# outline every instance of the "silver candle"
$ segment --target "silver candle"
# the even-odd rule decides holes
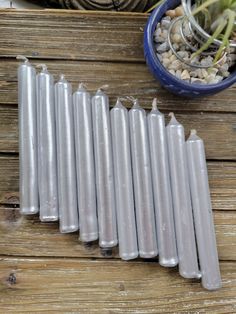
[[[157,100],[154,98],[151,111],[148,115],[148,120],[149,140],[150,146],[151,164],[153,185],[154,203],[156,219],[156,223],[159,257],[159,262],[161,266],[172,267],[178,265],[178,258],[176,244],[175,228],[174,221],[172,199],[169,168],[168,153],[166,134],[164,115],[157,109]]]
[[[135,203],[137,227],[138,239],[139,253],[140,257],[147,258],[155,257],[158,253],[157,244],[153,198],[151,171],[150,156],[147,125],[147,122],[145,110],[140,107],[136,99],[133,106],[129,111],[130,131],[132,162],[134,189]]]
[[[58,175],[59,212],[60,228],[61,233],[73,232],[79,230],[79,224],[77,202],[76,172],[75,157],[74,129],[72,99],[72,91],[71,84],[66,81],[62,74],[59,81],[55,85],[55,97],[56,119],[57,149]]]
[[[119,99],[118,99],[115,106],[111,111],[111,118],[112,138],[114,162],[115,189],[117,216],[119,247],[119,254],[122,259],[126,260],[135,259],[138,255],[136,227],[134,207],[133,184],[132,180],[131,157],[130,147],[128,111],[121,103]]]
[[[94,157],[93,144],[92,123],[91,100],[90,95],[81,83],[73,96],[74,120],[75,136],[76,158],[77,177],[78,201],[79,212],[80,240],[84,242],[90,242],[98,239],[98,225],[96,207],[96,195],[95,178]]]
[[[173,201],[177,242],[177,246],[179,261],[179,271],[181,275],[186,278],[199,278],[200,276],[198,266],[197,253],[194,230],[192,208],[191,203],[189,181],[187,167],[187,162],[185,141],[184,128],[175,118],[174,114],[170,112],[171,119],[166,128],[167,130],[167,134],[170,168],[171,182]]]
[[[189,170],[190,186],[193,209],[194,219],[199,257],[200,266],[202,277],[202,283],[203,287],[209,290],[214,290],[220,288],[222,284],[221,280],[215,234],[210,195],[206,162],[204,146],[202,139],[197,136],[195,130],[192,130],[189,138],[186,143],[188,164]]]
[[[39,209],[38,182],[37,157],[37,125],[36,86],[36,73],[35,69],[24,56],[17,56],[17,59],[25,61],[18,67],[18,95],[19,117],[19,148],[20,170],[20,210],[22,214],[33,214],[38,213]]]
[[[117,237],[116,212],[115,203],[115,192],[114,183],[113,162],[111,136],[110,118],[109,109],[109,100],[107,95],[103,91],[99,89],[96,93],[92,100],[93,133],[94,135],[94,149],[95,159],[96,179],[97,205],[99,230],[99,245],[103,248],[110,248],[116,246],[118,242]]]
[[[39,187],[40,209],[40,221],[54,221],[58,220],[58,203],[57,180],[56,142],[55,121],[54,85],[54,80],[52,75],[47,70],[47,66],[43,64],[41,65],[37,65],[42,67],[41,73],[37,74],[36,79],[37,106],[38,144],[38,181]]]

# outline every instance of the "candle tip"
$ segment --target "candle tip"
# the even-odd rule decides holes
[[[25,62],[25,63],[29,62],[28,58],[22,55],[17,55],[16,58],[17,60],[21,60]]]
[[[179,122],[177,121],[173,112],[170,112],[168,116],[172,119],[170,120],[169,124],[179,124]]]
[[[78,90],[82,90],[85,91],[86,89],[86,85],[85,84],[81,82],[80,84],[79,82],[78,89]]]
[[[190,134],[187,140],[187,141],[196,140],[201,140],[201,138],[197,135],[197,131],[194,129],[193,128],[190,132]]]
[[[109,85],[107,84],[105,84],[101,86],[98,88],[98,90],[103,91],[107,90],[109,87]]]
[[[65,78],[65,75],[64,74],[60,74],[59,77],[59,82],[67,82]]]
[[[119,97],[118,96],[115,106],[117,108],[123,108],[123,106],[121,102],[121,98]]]
[[[47,74],[48,70],[47,72],[47,68],[46,64],[39,64],[35,66],[37,67],[35,68],[42,68],[42,72],[46,72]]]
[[[153,110],[157,110],[157,98],[154,98],[152,104],[152,108]]]

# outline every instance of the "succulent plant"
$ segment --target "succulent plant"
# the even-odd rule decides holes
[[[221,56],[223,51],[228,47],[231,40],[235,40],[236,22],[236,0],[196,0],[195,3],[194,9],[192,10],[192,14],[195,18],[199,24],[210,36],[206,42],[195,52],[194,56],[198,55],[204,51],[208,49],[215,39],[220,39],[221,43],[216,53],[214,61],[215,63]]]

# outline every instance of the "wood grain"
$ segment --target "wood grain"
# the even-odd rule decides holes
[[[23,256],[39,256],[43,257],[47,256],[70,257],[102,257],[100,250],[97,243],[95,243],[90,246],[85,246],[78,240],[79,236],[79,233],[67,234],[59,234],[58,223],[40,223],[37,215],[24,217],[19,214],[19,208],[8,207],[8,208],[0,207],[0,255]],[[236,212],[220,212],[216,211],[214,214],[217,242],[220,260],[236,260]],[[118,249],[114,248],[112,256],[114,257],[118,257]]]
[[[177,119],[184,125],[186,134],[187,136],[191,128],[195,128],[198,132],[199,136],[203,138],[205,143],[206,153],[207,158],[210,159],[236,160],[236,147],[235,143],[236,133],[236,129],[234,129],[234,125],[236,126],[236,114],[197,113],[187,113],[176,114]],[[18,131],[17,127],[18,123],[18,112],[16,106],[0,106],[0,152],[18,152]],[[169,118],[166,114],[166,122],[170,121]]]
[[[24,10],[20,11],[16,10],[0,10],[0,26],[1,30],[0,47],[0,56],[15,56],[16,53],[39,58],[47,58],[106,61],[128,61],[132,62],[143,61],[142,45],[143,37],[143,29],[147,20],[148,15],[124,13],[120,14],[71,11],[46,10],[47,12],[39,10],[35,11]]]
[[[32,258],[3,258],[0,262],[0,274],[1,280],[0,284],[1,294],[0,302],[1,310],[5,313],[53,313],[102,313],[106,314],[131,313],[147,314],[160,313],[187,313],[191,314],[204,313],[235,313],[236,305],[236,274],[235,263],[225,262],[221,263],[221,267],[223,282],[223,287],[220,291],[210,292],[203,290],[199,282],[194,280],[187,280],[180,277],[176,269],[166,269],[161,267],[156,263],[145,263],[137,261],[131,262],[122,262],[107,260],[102,260],[60,259],[56,258],[52,259],[44,258],[40,259]],[[9,277],[15,279],[15,284],[9,282]]]
[[[232,162],[208,162],[209,181],[210,185],[211,194],[213,207],[214,210],[236,210],[236,163]],[[10,156],[0,156],[0,204],[19,204],[18,196],[18,192],[19,188],[18,183],[19,178],[18,165],[19,161],[17,156],[14,157]]]
[[[34,65],[45,62],[50,72],[55,75],[56,81],[60,73],[64,73],[67,79],[72,82],[74,90],[77,88],[79,80],[83,82],[87,85],[89,90],[93,92],[99,87],[108,83],[109,87],[107,90],[113,104],[118,96],[132,96],[138,98],[144,108],[151,108],[151,102],[154,97],[158,97],[158,107],[162,110],[188,112],[202,112],[206,111],[221,112],[236,112],[236,100],[234,96],[236,91],[236,86],[228,89],[214,96],[197,99],[187,99],[176,97],[161,87],[149,72],[146,65],[142,63],[133,64],[133,63],[96,62],[78,61],[44,60],[39,59],[35,60],[31,60]],[[0,104],[17,104],[17,68],[20,63],[14,59],[0,59]],[[130,107],[131,103],[126,101],[126,106]]]

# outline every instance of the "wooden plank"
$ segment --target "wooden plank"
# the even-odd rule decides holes
[[[143,106],[150,109],[153,97],[157,97],[159,102],[159,107],[161,110],[178,111],[194,111],[201,112],[205,111],[222,112],[236,112],[236,100],[234,96],[236,91],[236,86],[228,89],[216,95],[199,99],[186,99],[174,96],[161,87],[149,72],[145,64],[140,63],[136,64],[128,63],[100,62],[90,62],[84,61],[78,62],[74,61],[48,60],[46,62],[50,71],[57,79],[60,73],[64,73],[68,80],[72,82],[75,91],[80,80],[88,86],[88,89],[94,92],[97,88],[105,84],[109,85],[107,92],[111,98],[111,102],[114,103],[117,96],[125,96],[130,95],[139,99]],[[0,104],[17,104],[17,69],[19,62],[14,59],[3,59],[0,59]],[[31,62],[36,65],[45,61],[40,59]],[[125,104],[130,107],[130,101]]]
[[[45,10],[29,11],[31,10],[0,10],[0,26],[1,30],[0,47],[0,56],[14,56],[17,54],[24,54],[28,56],[46,58],[86,60],[119,61],[143,61],[142,43],[143,39],[143,29],[147,20],[148,15],[142,14],[135,14],[125,13],[121,14],[102,12],[90,12],[70,11],[48,10],[45,15]]]
[[[101,253],[97,243],[90,246],[84,246],[78,239],[79,235],[78,233],[68,234],[60,234],[59,232],[58,223],[40,223],[37,215],[33,216],[23,217],[19,214],[19,209],[10,207],[0,207],[0,254],[12,256],[33,256],[84,257],[102,257]],[[221,260],[236,260],[236,211],[215,211],[214,216],[216,229],[216,233],[219,256]],[[114,248],[112,256],[118,258],[118,249]]]
[[[214,292],[210,292],[203,289],[197,280],[187,280],[180,277],[175,269],[165,269],[154,263],[135,262],[101,261],[93,261],[77,259],[64,259],[2,258],[0,262],[1,292],[0,304],[3,313],[21,313],[26,312],[49,313],[53,312],[60,313],[102,313],[106,314],[121,313],[138,313],[142,314],[163,313],[235,313],[236,303],[236,272],[235,263],[225,262],[221,264],[223,283],[223,288]]]
[[[209,181],[210,185],[211,194],[213,207],[214,210],[236,210],[236,163],[232,162],[208,162]],[[0,204],[19,204],[18,195],[19,184],[18,161],[18,157],[0,156]]]
[[[236,147],[235,143],[236,129],[233,128],[236,126],[236,115],[231,113],[227,114],[211,113],[184,113],[176,114],[177,119],[185,126],[186,136],[188,135],[191,128],[197,129],[198,133],[205,141],[206,153],[207,158],[210,159],[236,160]],[[0,106],[0,152],[18,152],[18,131],[17,127],[18,123],[18,112],[16,106]],[[169,118],[166,114],[166,121],[169,121]]]

